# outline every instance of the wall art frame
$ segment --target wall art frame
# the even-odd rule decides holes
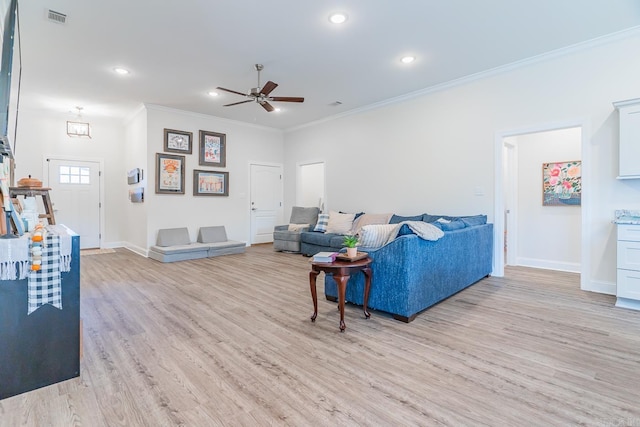
[[[227,134],[200,130],[199,133],[199,165],[203,166],[222,167],[226,167],[226,135]]]
[[[223,171],[199,170],[193,170],[193,196],[229,196],[229,172]]]
[[[164,128],[164,152],[172,152],[184,154],[192,154],[193,138],[193,133],[191,132],[170,129]]]
[[[156,183],[155,190],[156,194],[185,194],[185,156],[162,153],[156,153]]]
[[[581,160],[574,160],[572,161],[551,162],[542,164],[543,188],[543,198],[542,202],[543,206],[581,206],[582,183],[581,178]]]

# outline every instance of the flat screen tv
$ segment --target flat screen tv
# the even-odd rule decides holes
[[[12,143],[15,149],[20,73],[20,67],[18,17],[18,0],[0,0],[0,27],[1,46],[0,83],[0,143],[0,154],[12,156]]]

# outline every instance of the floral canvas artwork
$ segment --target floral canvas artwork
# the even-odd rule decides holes
[[[543,206],[581,205],[581,161],[576,161],[572,161],[543,163]]]

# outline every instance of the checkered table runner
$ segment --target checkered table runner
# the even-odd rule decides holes
[[[61,310],[62,306],[61,270],[60,265],[60,236],[48,233],[43,243],[42,252],[42,262],[40,270],[30,270],[28,277],[28,314],[32,313],[40,307],[46,304],[51,304],[55,307]]]

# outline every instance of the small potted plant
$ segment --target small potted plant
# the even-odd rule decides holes
[[[345,235],[343,242],[343,244],[347,249],[347,256],[351,258],[355,257],[357,254],[357,249],[358,239],[357,235]]]

